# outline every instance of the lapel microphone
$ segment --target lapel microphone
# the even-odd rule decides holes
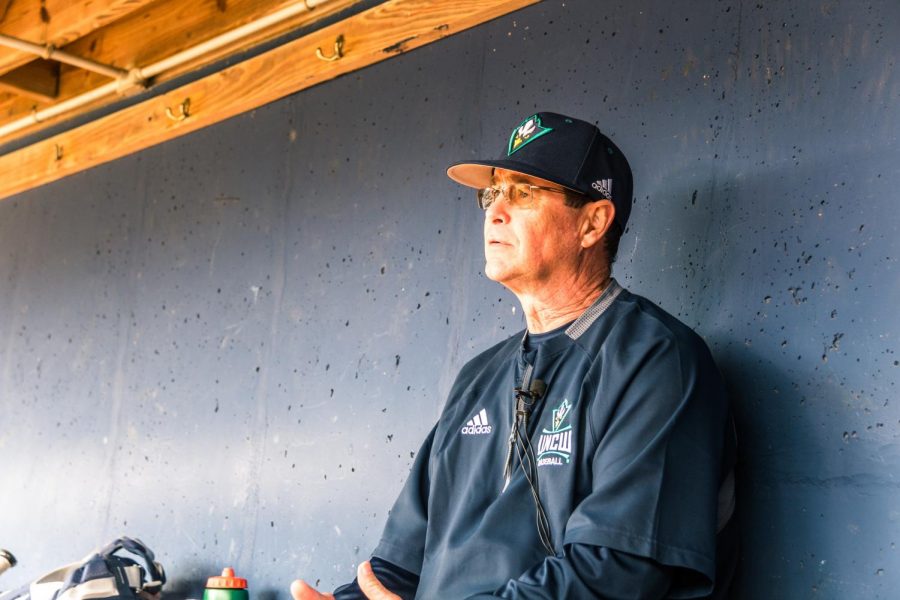
[[[504,470],[504,482],[503,491],[505,491],[510,482],[512,474],[514,450],[520,443],[530,448],[527,430],[529,417],[535,403],[545,395],[547,386],[542,380],[534,379],[527,390],[515,386],[514,391],[516,402],[513,421],[508,442],[508,450]]]
[[[542,380],[536,379],[532,381],[528,390],[518,387],[514,388],[516,403],[516,418],[523,418],[526,424],[531,411],[535,403],[545,395],[547,386]]]

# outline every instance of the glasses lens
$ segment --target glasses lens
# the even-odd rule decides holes
[[[495,202],[504,197],[510,206],[514,208],[529,208],[533,206],[533,197],[532,186],[525,184],[511,184],[513,185],[502,187],[491,187],[477,190],[476,194],[478,205],[482,210],[486,210]]]
[[[478,205],[482,210],[487,210],[500,194],[500,190],[496,188],[484,188],[476,191],[476,194]]]
[[[518,208],[530,208],[533,204],[531,186],[526,184],[512,184],[506,191],[507,198],[511,206]]]

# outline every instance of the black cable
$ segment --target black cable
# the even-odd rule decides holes
[[[514,427],[516,453],[524,475],[529,485],[532,497],[535,504],[535,510],[536,526],[541,543],[548,555],[555,556],[549,521],[541,501],[540,496],[537,465],[532,446],[528,437],[527,426],[527,412],[523,417],[525,436],[519,435],[519,421],[517,417]]]

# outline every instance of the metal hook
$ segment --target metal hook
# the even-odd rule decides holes
[[[170,107],[166,107],[165,113],[169,119],[176,122],[185,120],[190,115],[189,111],[190,107],[190,99],[188,96],[179,106],[179,113],[175,114]]]
[[[56,161],[60,161],[63,157],[63,148],[62,146],[58,144],[54,144],[55,155],[55,159]]]
[[[338,60],[343,57],[343,51],[344,37],[341,33],[337,38],[334,44],[334,52],[332,56],[326,57],[319,46],[316,49],[316,55],[320,60],[331,62]]]

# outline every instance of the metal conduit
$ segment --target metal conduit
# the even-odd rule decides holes
[[[120,93],[165,71],[175,68],[192,60],[266,28],[330,2],[332,0],[304,0],[232,30],[150,65],[115,73],[116,81],[105,84],[85,93],[42,110],[36,110],[28,116],[9,123],[0,127],[0,138],[32,125],[54,117],[92,102],[113,93]]]
[[[53,45],[42,45],[23,40],[4,34],[0,34],[0,45],[36,55],[48,60],[55,60],[116,79],[129,75],[127,70],[107,65],[88,59],[76,56],[64,51],[56,49]]]

